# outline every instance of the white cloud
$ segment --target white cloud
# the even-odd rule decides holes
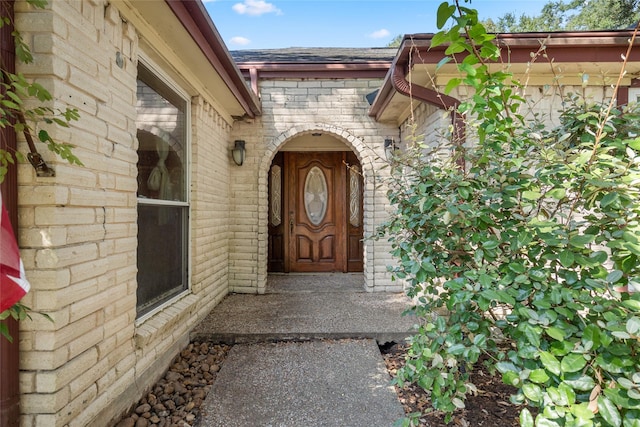
[[[385,38],[390,36],[390,32],[388,30],[384,29],[380,29],[369,34],[369,37],[374,39],[378,39]]]
[[[230,44],[243,46],[247,45],[251,43],[251,40],[247,38],[240,36],[235,36],[230,39]]]
[[[240,14],[246,14],[252,16],[257,16],[268,13],[275,13],[279,15],[283,12],[271,3],[268,3],[263,0],[244,0],[243,3],[237,3],[231,7],[233,10]]]

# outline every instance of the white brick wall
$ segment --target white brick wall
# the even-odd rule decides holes
[[[16,2],[16,25],[36,54],[34,64],[19,66],[19,71],[37,80],[52,92],[55,108],[77,107],[81,118],[68,129],[49,129],[55,140],[75,144],[74,152],[86,166],[72,166],[52,156],[44,146],[38,146],[48,164],[57,170],[54,178],[37,178],[30,165],[19,165],[19,243],[32,289],[23,301],[34,309],[50,314],[52,323],[37,315],[30,321],[21,322],[21,426],[110,426],[166,369],[174,355],[188,343],[188,333],[228,292],[231,195],[228,150],[231,126],[212,106],[220,103],[195,96],[192,101],[192,156],[191,169],[190,290],[162,307],[161,311],[136,322],[137,193],[136,84],[138,54],[138,30],[121,17],[117,7],[104,0],[81,1],[55,0],[44,10],[34,9],[23,1]],[[117,51],[124,57],[124,67],[116,66]],[[185,64],[172,64],[178,71],[185,70]]]
[[[381,80],[375,79],[329,80],[314,79],[310,80],[262,80],[259,85],[264,115],[257,119],[236,123],[233,130],[233,139],[246,140],[247,159],[242,167],[231,167],[232,216],[230,250],[229,284],[233,292],[263,293],[265,289],[267,272],[267,173],[274,155],[282,145],[295,137],[317,131],[331,135],[351,148],[361,161],[366,182],[364,198],[365,237],[373,235],[377,225],[387,218],[387,201],[384,189],[378,187],[385,172],[382,168],[384,164],[383,142],[385,137],[398,135],[398,129],[392,126],[378,124],[367,114],[369,105],[364,96],[381,86]],[[372,291],[399,291],[401,286],[396,282],[392,282],[385,266],[391,261],[387,242],[367,239],[365,243],[364,262],[366,289]]]
[[[563,95],[576,94],[582,94],[588,99],[594,101],[608,101],[612,95],[611,87],[603,84],[601,79],[590,79],[590,86],[583,87],[576,85],[562,85],[562,89],[552,84],[553,77],[549,76],[548,84],[530,85],[525,88],[523,94],[526,101],[520,108],[520,113],[528,120],[533,118],[535,113],[545,126],[552,127],[559,125],[559,113],[562,109]],[[417,103],[412,115],[401,127],[403,145],[414,139],[429,146],[448,141],[452,125],[450,113],[424,103]],[[472,94],[468,87],[461,86],[454,89],[450,95],[462,101],[469,98]],[[473,144],[476,139],[473,121],[469,121],[466,127],[466,144]]]

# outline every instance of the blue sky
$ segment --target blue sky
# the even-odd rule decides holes
[[[440,0],[243,0],[204,0],[206,8],[229,50],[282,48],[291,47],[379,47],[387,45],[396,35],[416,33],[436,32],[436,13]],[[549,0],[472,0],[470,7],[477,9],[481,19],[496,18],[508,12],[533,15],[538,13]]]

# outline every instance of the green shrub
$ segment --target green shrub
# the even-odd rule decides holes
[[[547,129],[519,113],[525,104],[511,75],[504,71],[491,73],[486,65],[500,53],[472,10],[456,4],[443,3],[438,10],[439,29],[453,18],[454,26],[433,36],[433,44],[448,43],[447,54],[468,53],[458,67],[462,75],[447,86],[448,92],[461,83],[475,88],[475,97],[460,106],[458,111],[478,125],[478,143],[447,158],[437,152],[451,147],[428,148],[416,143],[392,168],[389,197],[396,213],[379,231],[390,238],[397,263],[392,269],[394,276],[406,281],[408,294],[416,301],[413,311],[425,320],[412,340],[407,366],[398,373],[397,383],[414,382],[431,392],[432,408],[450,413],[464,406],[465,395],[475,390],[466,373],[486,353],[489,367],[500,372],[504,382],[518,388],[511,401],[523,405],[519,423],[524,426],[640,426],[640,294],[626,291],[640,288],[640,109],[635,104],[616,109],[613,104],[594,104],[579,96],[567,97],[558,128]],[[537,408],[535,421],[529,407]],[[458,167],[461,158],[468,167]]]

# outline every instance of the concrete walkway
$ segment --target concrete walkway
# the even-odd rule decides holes
[[[198,426],[251,427],[339,426],[344,427],[388,427],[404,415],[377,345],[393,341],[400,342],[410,335],[415,320],[402,314],[410,304],[402,294],[367,293],[362,290],[362,276],[353,274],[327,274],[323,275],[292,275],[270,276],[266,295],[228,295],[192,333],[193,339],[209,339],[234,345],[202,407]]]

